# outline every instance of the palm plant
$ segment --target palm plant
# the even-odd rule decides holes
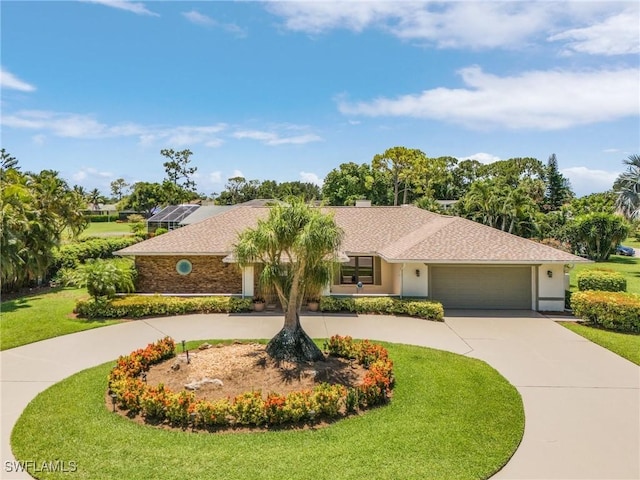
[[[623,161],[628,167],[626,171],[619,175],[614,184],[614,191],[617,195],[616,206],[624,215],[627,219],[632,220],[640,219],[640,155],[634,154]]]
[[[267,219],[259,221],[257,226],[246,230],[240,234],[233,253],[241,267],[259,263],[263,266],[259,278],[260,286],[265,291],[275,292],[285,313],[284,325],[280,332],[273,337],[267,346],[267,351],[273,359],[299,362],[319,360],[323,358],[322,353],[301,327],[299,316],[302,304],[307,295],[317,292],[330,281],[343,235],[342,230],[336,225],[332,216],[306,204],[300,199],[292,199],[289,204],[280,204],[272,206]]]

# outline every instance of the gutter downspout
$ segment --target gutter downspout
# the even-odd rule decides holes
[[[404,285],[404,272],[406,263],[403,263],[401,269],[401,276],[400,285],[401,283],[400,299],[403,299]]]

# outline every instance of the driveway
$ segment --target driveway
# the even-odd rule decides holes
[[[312,337],[325,337],[336,334],[433,347],[485,360],[516,386],[524,401],[526,424],[523,441],[511,461],[493,479],[640,479],[640,368],[558,325],[551,319],[533,312],[490,312],[448,311],[445,324],[403,317],[318,315],[303,317],[303,326]],[[9,445],[10,432],[21,412],[32,398],[52,384],[80,370],[106,362],[166,335],[177,340],[207,338],[271,338],[283,324],[281,315],[199,315],[141,320],[60,337],[1,352],[1,423],[0,451],[3,479],[31,477],[7,472],[7,462],[13,461]]]

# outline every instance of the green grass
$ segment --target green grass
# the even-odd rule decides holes
[[[613,270],[622,274],[627,279],[627,292],[640,294],[640,257],[628,257],[615,255],[611,255],[608,261],[604,262],[585,264],[576,264],[570,273],[571,291],[577,291],[577,274],[583,270],[603,268]],[[622,244],[630,246],[637,250],[640,250],[640,243],[628,240]]]
[[[558,322],[563,326],[597,344],[609,350],[634,363],[640,366],[640,335],[624,333],[613,332],[572,322]]]
[[[103,222],[89,223],[88,227],[81,235],[82,237],[95,236],[116,236],[131,235],[130,223],[118,223],[114,222]]]
[[[132,422],[109,411],[104,402],[107,374],[113,363],[86,370],[64,380],[38,395],[28,406],[18,421],[11,438],[14,453],[19,460],[45,461],[51,459],[78,462],[73,479],[227,479],[345,479],[487,479],[505,464],[518,446],[524,431],[524,415],[522,401],[516,389],[484,362],[446,352],[404,345],[386,344],[394,361],[397,381],[393,400],[389,405],[333,424],[326,428],[291,431],[213,434],[165,430]],[[47,479],[70,478],[68,473],[42,472],[36,478]]]
[[[1,316],[0,321],[0,350],[3,350],[58,336],[112,324],[120,322],[116,320],[101,321],[71,318],[76,299],[87,296],[86,289],[57,288],[47,293],[22,297],[13,300],[3,301],[0,305]]]

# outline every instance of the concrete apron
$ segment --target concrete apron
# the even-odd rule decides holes
[[[527,425],[522,443],[512,459],[493,479],[640,479],[640,368],[533,312],[453,312],[448,312],[445,324],[402,317],[371,316],[311,315],[302,318],[304,328],[315,339],[337,334],[431,347],[471,356],[486,361],[514,384],[523,397]],[[14,461],[9,444],[11,430],[23,409],[42,390],[76,372],[109,361],[169,334],[174,340],[216,338],[271,338],[282,326],[282,315],[196,315],[141,320],[60,337],[0,352],[1,376],[0,390],[1,408],[0,454],[3,479],[32,478],[25,474],[7,472],[6,463]]]

